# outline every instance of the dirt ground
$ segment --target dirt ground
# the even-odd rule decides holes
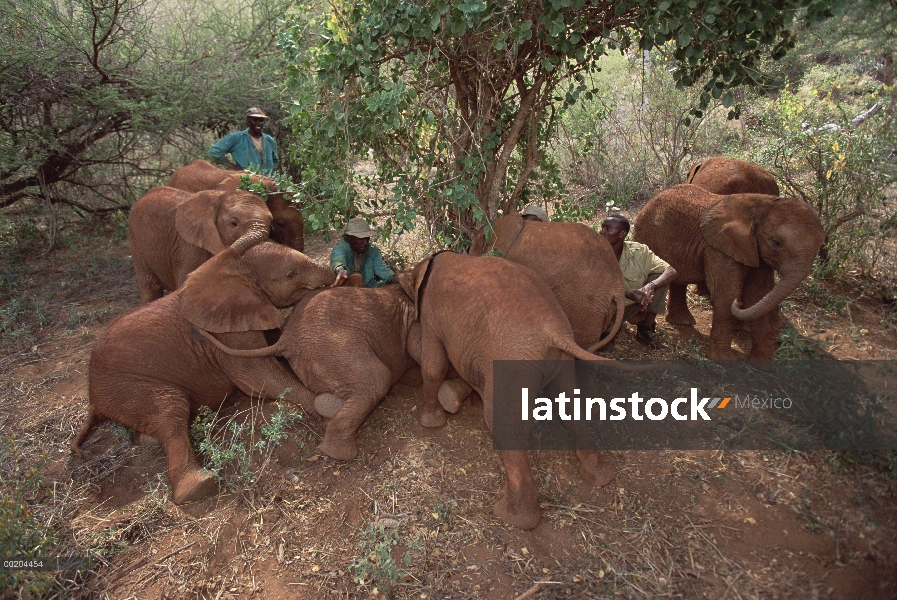
[[[531,532],[509,528],[492,514],[503,485],[500,459],[484,426],[481,403],[469,402],[438,431],[417,424],[413,386],[398,385],[364,425],[359,436],[361,454],[355,461],[337,462],[315,452],[324,426],[306,416],[292,425],[284,442],[273,451],[253,453],[248,470],[226,467],[218,496],[180,507],[171,504],[163,452],[157,445],[132,445],[123,429],[106,423],[86,443],[87,461],[71,456],[69,446],[87,411],[87,364],[93,343],[115,318],[139,306],[124,236],[102,230],[85,233],[53,253],[3,266],[6,284],[23,303],[21,328],[7,326],[0,367],[0,435],[18,450],[2,458],[19,473],[32,466],[44,477],[27,495],[35,515],[55,537],[59,554],[93,556],[94,571],[60,573],[58,597],[137,598],[489,598],[673,597],[731,599],[768,598],[897,598],[897,475],[894,458],[827,452],[610,452],[618,476],[607,488],[591,489],[581,479],[574,456],[559,452],[532,452],[543,521]],[[784,306],[785,322],[796,330],[788,344],[795,352],[835,359],[897,359],[892,308],[847,282],[826,286],[803,286]],[[709,306],[703,299],[692,297],[697,327],[676,329],[659,319],[659,348],[650,351],[636,343],[631,325],[619,338],[611,358],[694,358],[702,355],[709,330]],[[272,423],[278,408],[240,395],[227,403],[218,417],[257,435],[263,422]],[[330,247],[321,239],[310,239],[308,253],[323,263]]]

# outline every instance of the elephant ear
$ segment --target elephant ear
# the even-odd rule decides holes
[[[200,247],[214,255],[218,254],[226,249],[218,230],[217,217],[221,204],[228,193],[220,191],[206,191],[196,193],[177,207],[175,219],[176,228],[180,237],[192,245]]]
[[[703,211],[700,220],[702,234],[709,245],[748,267],[759,267],[759,252],[756,236],[756,224],[754,214],[754,198],[750,195],[736,194],[727,196],[712,204]]]
[[[273,329],[283,327],[285,320],[281,312],[274,306],[253,279],[252,272],[235,248],[228,248],[206,262],[190,274],[182,287],[177,291],[179,306],[184,317],[193,324],[210,332],[218,333]]]
[[[417,264],[413,269],[400,272],[396,276],[397,281],[405,292],[411,299],[413,303],[413,311],[412,318],[415,322],[420,319],[420,308],[423,295],[432,266],[433,260],[440,253],[437,253]]]
[[[688,173],[686,180],[686,183],[691,183],[702,165],[701,161],[692,166]]]
[[[525,225],[525,221],[519,213],[510,213],[497,220],[494,227],[493,242],[494,247],[506,256],[508,252],[513,245]]]

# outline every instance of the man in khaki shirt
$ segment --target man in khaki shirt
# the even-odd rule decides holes
[[[624,241],[630,230],[629,220],[620,215],[611,215],[603,221],[600,232],[609,242],[618,259],[624,279],[625,297],[624,320],[637,319],[637,334],[636,339],[643,344],[653,345],[656,333],[656,315],[666,311],[666,299],[670,284],[678,277],[676,270],[652,252],[648,246],[636,242]]]

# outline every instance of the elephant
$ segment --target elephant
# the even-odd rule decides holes
[[[293,371],[308,388],[317,394],[314,404],[316,412],[329,419],[319,451],[337,460],[351,460],[358,455],[356,433],[365,419],[407,371],[420,363],[420,324],[414,321],[412,301],[398,284],[391,284],[377,288],[365,288],[357,273],[343,286],[311,294],[296,306],[279,340],[274,345],[254,350],[233,350],[212,337],[206,337],[226,354],[244,357],[277,356],[286,358]],[[450,379],[440,390],[441,401],[459,404],[471,389],[460,379]],[[357,287],[349,287],[354,277],[358,278]]]
[[[724,195],[742,193],[753,193],[769,195],[778,197],[780,192],[777,184],[772,174],[758,165],[746,161],[723,157],[711,157],[692,166],[687,176],[686,183],[696,185],[712,193]]]
[[[304,253],[304,221],[301,211],[293,207],[284,194],[274,192],[276,186],[272,180],[252,174],[252,180],[257,183],[262,182],[269,191],[267,198],[267,205],[273,217],[270,235],[272,240],[289,246]],[[241,177],[250,173],[221,169],[206,160],[199,159],[176,170],[169,179],[168,186],[187,191],[196,192],[207,190],[236,191],[241,183]]]
[[[692,283],[706,286],[710,294],[713,311],[708,359],[729,359],[735,357],[730,346],[738,321],[750,322],[752,344],[749,360],[771,360],[775,350],[778,326],[776,322],[778,305],[794,291],[810,272],[813,261],[824,241],[824,232],[819,217],[811,207],[800,200],[757,194],[716,195],[694,185],[681,184],[661,192],[649,201],[634,220],[634,240],[645,244],[677,270],[678,276],[671,286],[666,321],[671,324],[692,325],[696,322],[686,306],[686,286]],[[779,272],[780,280],[775,282],[775,272]]]
[[[573,328],[576,343],[591,353],[603,347],[612,339],[622,324],[625,295],[623,277],[613,250],[607,240],[588,226],[576,223],[525,221],[517,212],[502,216],[495,224],[492,242],[487,244],[483,232],[476,236],[469,252],[470,256],[479,256],[495,248],[507,259],[532,269],[549,285]],[[602,334],[610,327],[608,334],[602,341]]]
[[[142,302],[147,303],[162,297],[164,289],[172,291],[180,287],[193,270],[247,234],[268,236],[273,216],[259,197],[244,191],[207,191],[192,193],[169,187],[158,187],[152,189],[136,202],[130,212],[129,222],[130,248]]]
[[[331,284],[334,276],[330,269],[316,264],[305,255],[280,244],[264,241],[245,250],[239,244],[223,251],[192,272],[182,288],[116,320],[98,340],[91,354],[89,366],[89,412],[84,424],[71,446],[73,452],[82,456],[80,447],[96,424],[109,419],[162,442],[166,451],[175,504],[198,500],[215,491],[214,475],[200,467],[189,441],[189,421],[202,405],[217,409],[230,393],[238,389],[249,395],[275,397],[283,393],[284,399],[312,410],[314,397],[289,369],[273,358],[234,358],[212,348],[200,337],[193,335],[198,326],[238,348],[251,348],[266,344],[262,330],[283,326],[284,318],[279,308],[299,302],[311,289]]]
[[[439,401],[439,390],[451,365],[479,394],[483,400],[484,418],[489,429],[493,427],[493,360],[605,360],[583,350],[575,343],[573,331],[550,287],[530,268],[495,257],[472,257],[449,252],[442,252],[397,275],[400,284],[414,303],[414,314],[421,327],[421,369],[423,377],[420,422],[425,427],[440,427],[446,422],[447,412]],[[502,450],[502,456],[506,474],[506,493],[495,505],[495,514],[507,522],[522,529],[531,529],[540,522],[537,488],[526,451]],[[576,450],[583,476],[592,484],[605,485],[613,479],[614,470],[590,443],[592,449]],[[530,388],[541,389],[551,376],[533,373]]]

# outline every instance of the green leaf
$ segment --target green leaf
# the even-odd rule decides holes
[[[733,95],[731,91],[727,91],[722,98],[722,103],[725,108],[728,108],[732,106],[734,100]]]

